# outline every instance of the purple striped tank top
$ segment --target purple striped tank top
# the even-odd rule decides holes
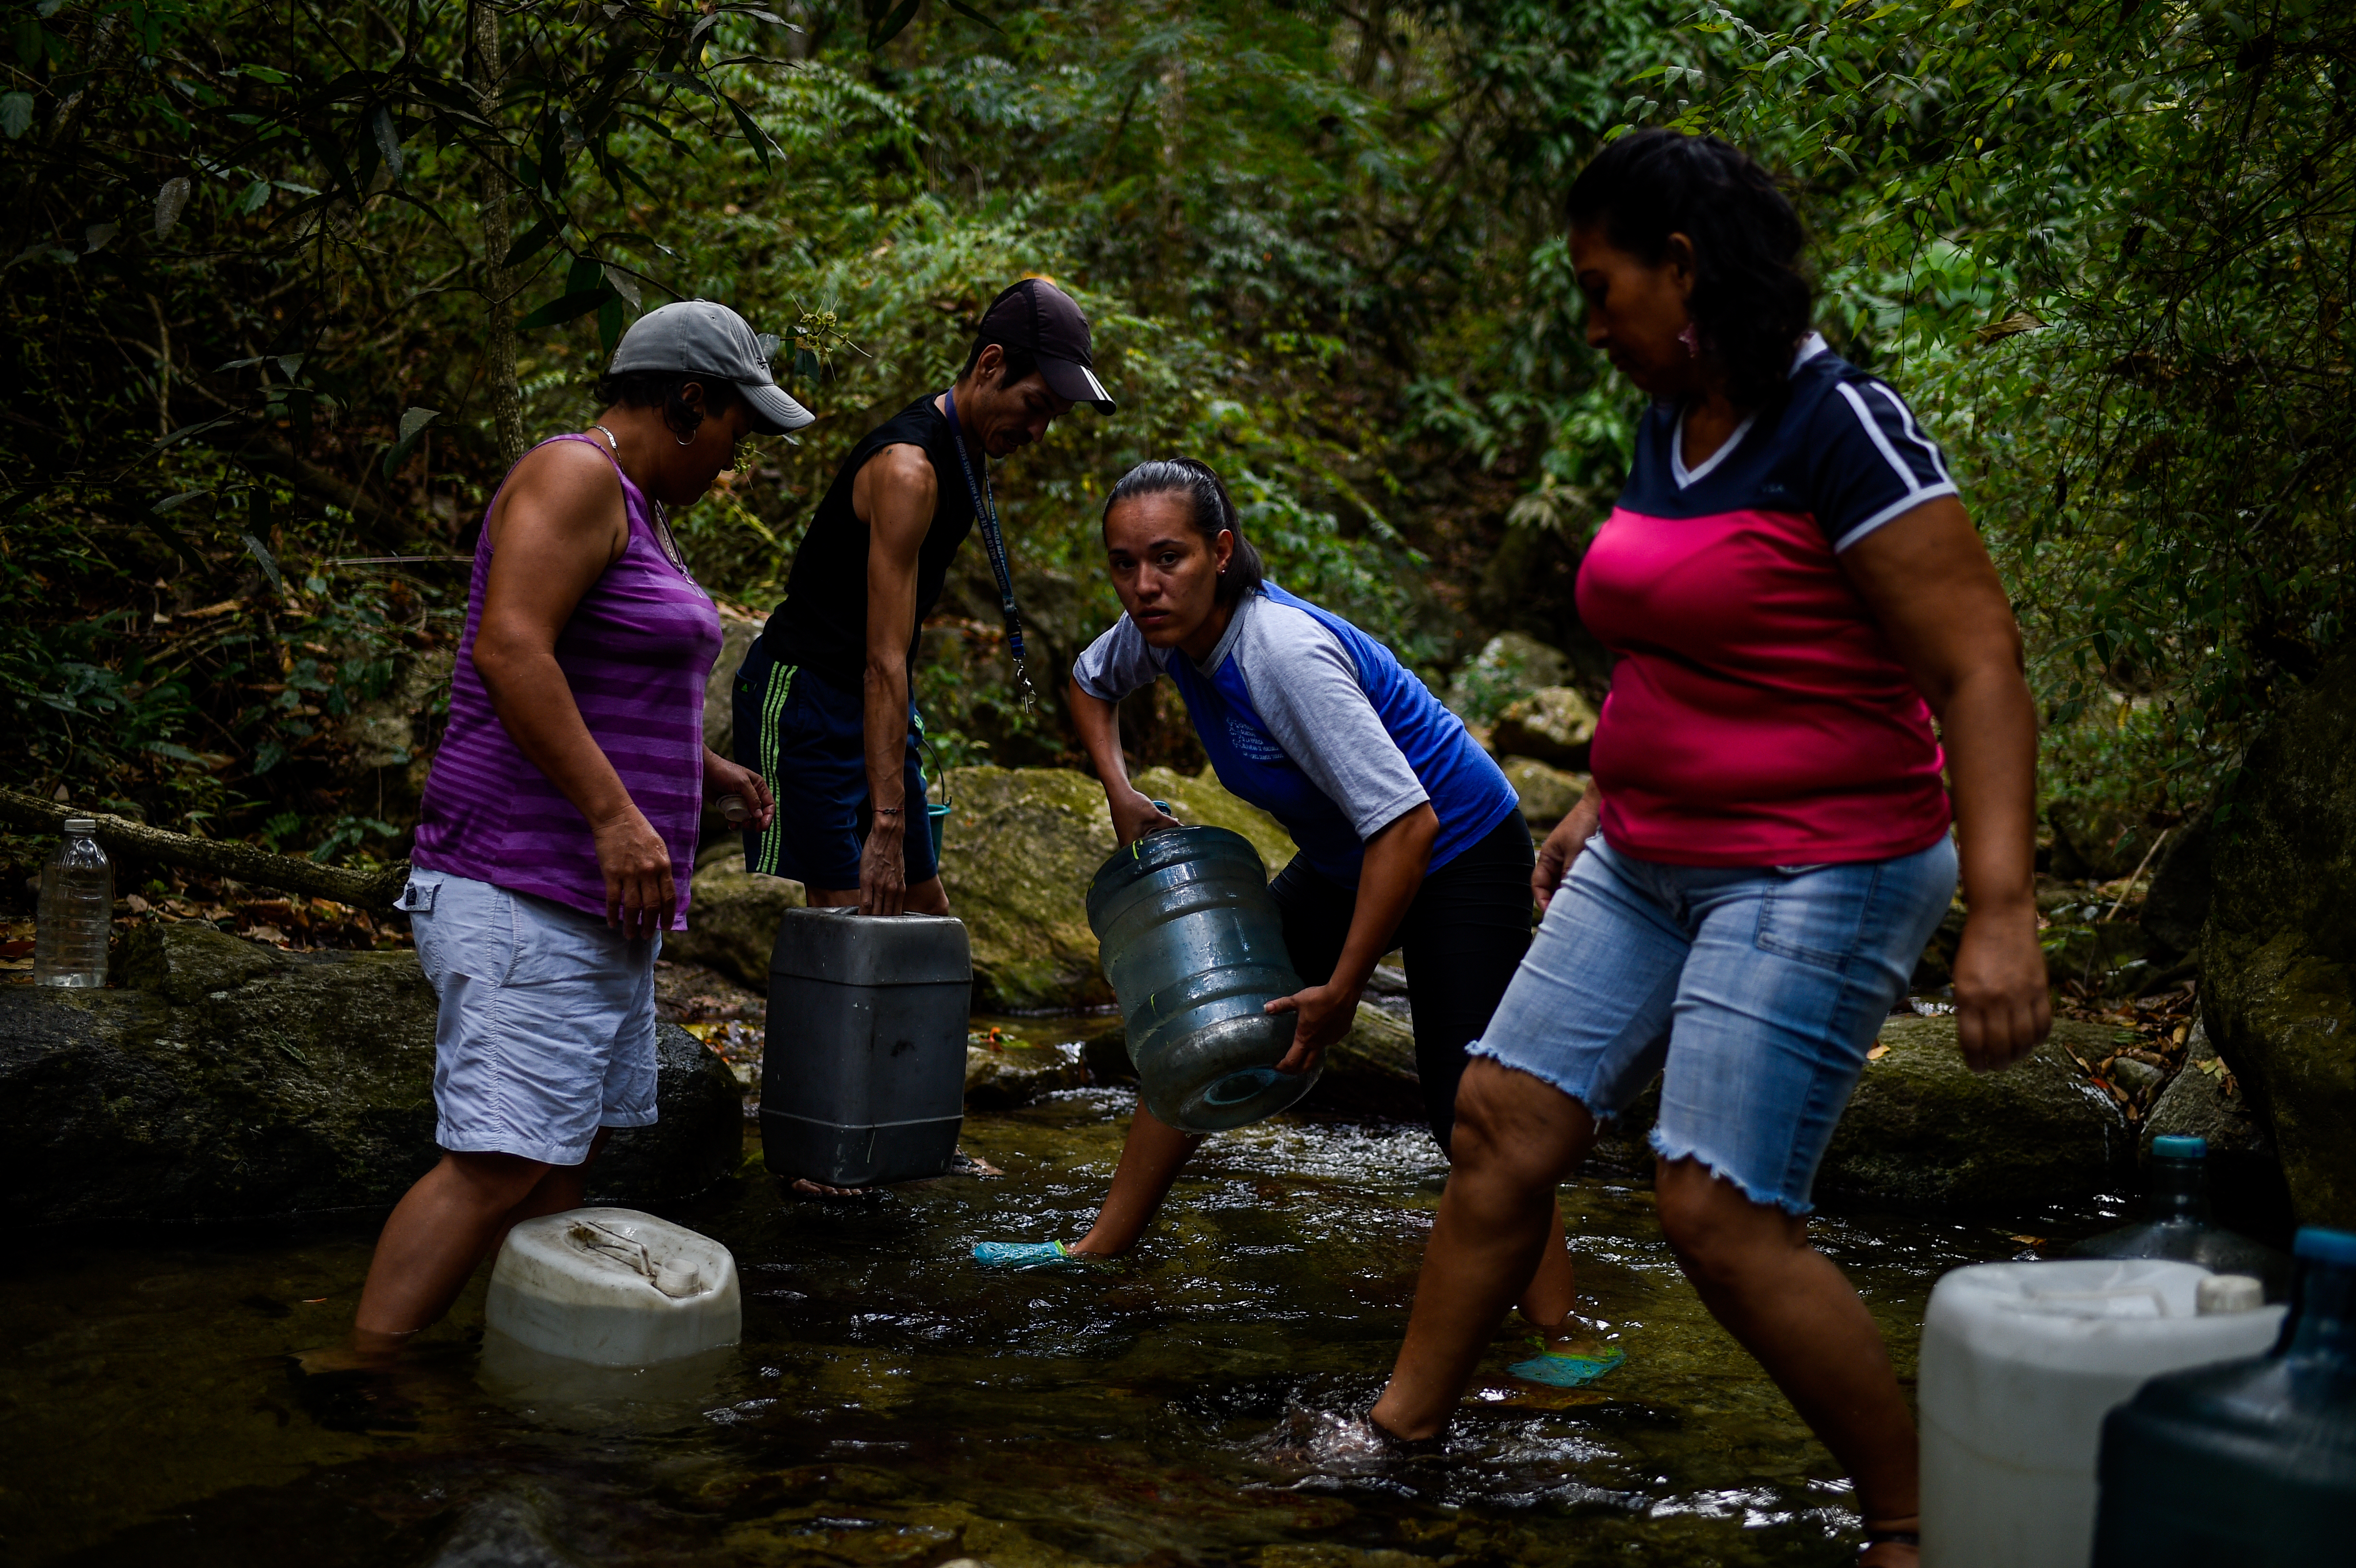
[[[668,556],[655,534],[648,501],[616,463],[629,528],[628,545],[580,599],[553,648],[587,728],[637,806],[668,847],[681,898],[670,929],[683,930],[701,802],[703,699],[707,677],[723,643],[717,611],[708,595]],[[455,658],[448,726],[424,790],[412,860],[418,866],[552,900],[601,918],[606,913],[605,888],[590,828],[580,812],[515,744],[498,718],[472,659],[493,552],[487,526],[476,547],[466,628]],[[567,433],[551,440],[584,442],[613,462],[607,447],[592,436]]]

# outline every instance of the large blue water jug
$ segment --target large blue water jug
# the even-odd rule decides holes
[[[1280,1073],[1275,1066],[1290,1051],[1297,1022],[1293,1014],[1268,1015],[1264,1005],[1303,989],[1283,943],[1280,914],[1269,892],[1264,865],[1248,839],[1227,829],[1192,825],[1151,834],[1117,851],[1096,874],[1087,901],[1090,923],[1100,943],[1100,962],[1119,1002],[1144,1103],[1157,1119],[1186,1132],[1208,1133],[1243,1125],[1285,1109],[1309,1092],[1319,1074]]]
[[[2266,1356],[2158,1377],[2104,1419],[2094,1568],[2306,1568],[2356,1560],[2356,1234],[2311,1227],[2299,1232],[2294,1249],[2298,1269],[2292,1310],[2276,1349]]]

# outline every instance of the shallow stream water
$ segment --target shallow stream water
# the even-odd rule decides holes
[[[1443,1454],[1358,1470],[1302,1456],[1320,1430],[1370,1403],[1398,1346],[1444,1169],[1421,1128],[1287,1118],[1212,1140],[1133,1259],[1075,1273],[989,1274],[969,1261],[973,1241],[1076,1236],[1109,1179],[1132,1099],[1120,1089],[1076,1089],[1014,1112],[969,1116],[963,1147],[1005,1171],[901,1187],[874,1200],[793,1200],[760,1171],[670,1215],[730,1246],[745,1285],[744,1342],[710,1369],[555,1392],[517,1387],[481,1363],[482,1279],[398,1376],[296,1375],[289,1353],[337,1341],[348,1327],[379,1221],[372,1217],[308,1228],[20,1238],[0,1273],[0,1556],[14,1563],[754,1564],[925,1568],[971,1556],[993,1565],[1241,1563],[1273,1568],[1507,1563],[1838,1564],[1851,1560],[1855,1519],[1833,1463],[1754,1365],[1708,1318],[1670,1259],[1644,1186],[1593,1178],[1563,1196],[1586,1310],[1609,1323],[1628,1360],[1590,1390],[1539,1392],[1505,1376],[1523,1340],[1502,1331]],[[1918,1323],[1933,1278],[1950,1266],[2019,1254],[2029,1225],[2051,1233],[2074,1222],[1964,1223],[1849,1213],[1819,1218],[1818,1242],[1858,1282],[1911,1386]]]

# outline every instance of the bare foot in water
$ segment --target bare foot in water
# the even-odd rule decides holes
[[[293,1352],[290,1358],[296,1371],[307,1377],[343,1372],[366,1372],[390,1370],[397,1364],[398,1351],[362,1350],[348,1345],[316,1348]]]
[[[805,1178],[797,1178],[791,1182],[789,1189],[798,1195],[841,1198],[858,1198],[878,1195],[884,1189],[881,1187],[866,1188],[835,1187],[819,1183]]]
[[[1606,1337],[1612,1328],[1608,1322],[1586,1317],[1574,1313],[1549,1328],[1537,1328],[1546,1353],[1590,1357],[1601,1357],[1607,1353]]]
[[[344,1344],[295,1351],[291,1358],[297,1371],[307,1376],[338,1372],[387,1371],[394,1367],[417,1331],[386,1333],[354,1328],[350,1339]]]
[[[806,1178],[797,1178],[790,1184],[790,1190],[799,1195],[841,1198],[856,1198],[876,1196],[886,1190],[884,1186],[865,1187],[840,1187],[819,1183]],[[1001,1177],[1003,1171],[986,1161],[958,1149],[954,1151],[943,1176]]]
[[[1858,1568],[1919,1568],[1921,1558],[1919,1542],[1912,1540],[1882,1540],[1871,1541],[1862,1549],[1858,1560]],[[1920,1520],[1918,1515],[1900,1519],[1866,1520],[1869,1537],[1887,1531],[1895,1534],[1913,1535],[1919,1532]]]

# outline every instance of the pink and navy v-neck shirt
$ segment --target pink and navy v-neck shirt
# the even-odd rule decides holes
[[[1585,624],[1620,656],[1590,751],[1607,844],[1637,859],[1694,866],[1796,865],[1888,859],[1923,850],[1948,830],[1951,808],[1941,779],[1944,759],[1925,702],[1840,563],[1839,553],[1926,500],[1957,493],[1940,452],[1894,390],[1837,357],[1813,334],[1796,356],[1785,402],[1755,414],[1703,463],[1685,464],[1679,411],[1656,404],[1640,426],[1630,482],[1584,558],[1576,597]]]
[[[683,930],[701,799],[703,697],[708,676],[723,641],[714,603],[658,540],[649,502],[616,461],[628,528],[628,544],[583,595],[557,637],[553,652],[586,729],[648,821],[667,844],[680,900],[669,929]],[[465,628],[455,656],[448,726],[428,777],[412,859],[414,865],[549,899],[602,919],[606,912],[605,888],[594,835],[582,813],[516,744],[498,718],[473,660],[494,551],[487,527],[477,542]],[[566,433],[552,441],[580,441],[614,461],[610,450],[593,437]]]

